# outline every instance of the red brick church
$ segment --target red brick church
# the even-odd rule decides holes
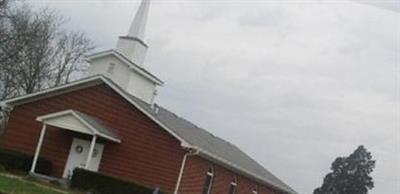
[[[0,148],[22,152],[34,156],[30,173],[36,175],[36,164],[39,157],[49,160],[53,165],[52,177],[67,179],[72,175],[74,168],[83,168],[126,180],[143,184],[150,187],[159,187],[168,193],[183,194],[295,194],[296,192],[243,152],[239,148],[180,117],[155,103],[156,88],[163,85],[163,81],[145,69],[143,63],[148,46],[144,41],[144,31],[149,8],[149,0],[143,0],[127,35],[119,37],[116,48],[90,55],[86,58],[90,64],[88,77],[57,87],[3,101],[2,106],[12,109],[4,132],[0,137]]]

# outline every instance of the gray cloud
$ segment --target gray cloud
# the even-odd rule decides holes
[[[379,8],[381,8],[397,12],[400,12],[400,2],[396,0],[352,0],[355,2],[363,3],[368,5],[375,6]]]
[[[150,47],[146,66],[166,81],[166,86],[161,89],[158,102],[201,126],[239,146],[267,168],[286,181],[301,193],[309,193],[320,184],[335,157],[348,155],[360,144],[364,144],[377,160],[377,166],[373,176],[376,182],[376,187],[371,194],[394,194],[400,192],[400,173],[399,94],[399,36],[398,13],[349,1],[306,1],[302,2],[286,1],[191,1],[160,1],[153,1],[147,34]],[[43,2],[31,1],[33,5],[40,6],[46,4],[59,10],[70,18],[70,27],[87,32],[103,50],[114,46],[117,36],[125,33],[139,1],[55,1]]]

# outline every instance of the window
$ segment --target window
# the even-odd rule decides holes
[[[236,176],[232,181],[230,185],[229,192],[228,194],[235,194],[236,193],[237,181]]]
[[[108,69],[107,68],[107,73],[111,73],[109,74],[113,73],[115,66],[115,64],[114,63],[110,63]]]
[[[214,171],[213,167],[210,167],[207,172],[206,177],[205,183],[204,185],[203,194],[210,194],[211,192],[213,179],[214,175]]]

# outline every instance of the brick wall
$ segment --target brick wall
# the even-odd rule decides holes
[[[141,183],[150,186],[159,186],[166,191],[173,192],[178,175],[183,154],[179,142],[162,129],[132,105],[107,86],[103,84],[101,85],[83,89],[14,107],[12,112],[4,135],[0,137],[0,147],[19,151],[33,155],[37,142],[42,124],[35,120],[37,116],[68,109],[73,109],[86,113],[103,121],[110,127],[115,130],[122,138],[122,144],[106,143],[105,144],[102,160],[98,171],[114,176]],[[58,129],[54,127],[49,127],[46,134],[40,156],[45,158],[51,160],[54,166],[54,176],[62,176],[72,140],[73,133]]]
[[[210,166],[213,166],[214,170],[214,174],[212,188],[212,194],[228,194],[229,188],[232,181],[236,176],[237,184],[237,190],[236,194],[252,194],[253,189],[258,188],[258,194],[278,194],[278,192],[272,190],[267,187],[257,183],[245,177],[231,171],[221,166],[212,163],[198,156],[189,156],[187,159],[186,164],[182,178],[181,185],[179,191],[184,194],[200,194],[202,193],[206,177],[206,174]]]

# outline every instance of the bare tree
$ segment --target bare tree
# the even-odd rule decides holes
[[[47,9],[43,9],[36,11],[32,10],[27,6],[21,6],[13,9],[5,21],[3,20],[5,30],[4,35],[0,35],[0,41],[7,44],[0,44],[0,100],[20,95],[36,92],[45,88],[52,87],[67,83],[73,78],[75,73],[84,71],[85,67],[83,59],[83,56],[93,49],[92,43],[83,33],[64,30],[63,27],[65,20],[57,12]]]
[[[56,86],[68,83],[73,73],[82,72],[86,70],[86,66],[84,66],[84,55],[93,49],[93,47],[89,39],[87,39],[83,33],[75,32],[71,32],[67,33],[64,33],[58,40],[56,47],[56,51],[52,60],[51,82],[52,86]]]
[[[10,0],[0,0],[0,18],[2,18],[6,16],[7,15],[8,5]]]
[[[8,15],[9,9],[9,1],[11,0],[0,0],[0,43],[4,43],[4,40],[2,40],[5,36],[6,26],[6,22],[5,22]]]

